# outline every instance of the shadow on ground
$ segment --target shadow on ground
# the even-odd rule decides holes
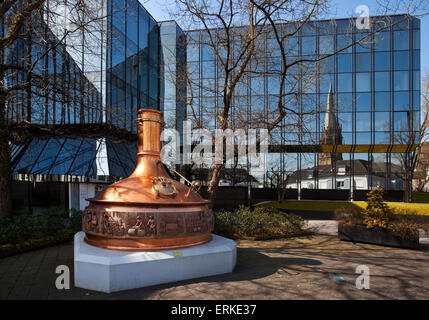
[[[429,299],[428,269],[429,257],[426,252],[419,250],[405,250],[339,241],[336,236],[314,236],[264,241],[241,240],[237,242],[237,265],[232,273],[182,281],[108,294],[77,288],[72,285],[70,290],[58,290],[55,286],[56,273],[55,268],[59,265],[70,266],[71,284],[73,284],[73,243],[47,248],[7,258],[0,259],[0,299],[175,299],[179,300],[192,299],[374,299]],[[355,286],[356,275],[355,270],[359,264],[367,264],[371,270],[371,290],[358,290]],[[341,277],[345,281],[335,281]]]
[[[232,273],[199,278],[180,281],[172,283],[163,284],[137,289],[123,291],[111,294],[111,298],[119,298],[123,295],[129,296],[138,292],[139,298],[144,298],[159,290],[166,290],[191,284],[204,282],[205,284],[216,283],[228,283],[252,281],[268,277],[279,272],[279,270],[286,269],[293,269],[298,266],[310,267],[313,266],[319,266],[323,263],[316,259],[293,257],[289,258],[283,257],[272,257],[260,252],[260,248],[237,248],[237,264]],[[282,254],[283,248],[270,250],[270,255]]]

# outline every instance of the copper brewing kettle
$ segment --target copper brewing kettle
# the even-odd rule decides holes
[[[104,248],[118,250],[162,250],[189,247],[199,245],[210,241],[214,223],[212,210],[208,207],[208,201],[204,199],[195,191],[177,181],[170,178],[160,160],[161,143],[160,138],[162,123],[162,112],[148,109],[140,109],[138,113],[138,164],[131,176],[112,184],[93,198],[87,200],[91,203],[84,210],[82,220],[82,228],[86,234],[85,241],[92,245]]]

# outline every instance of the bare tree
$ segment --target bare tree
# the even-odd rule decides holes
[[[417,145],[413,152],[407,152],[397,153],[396,157],[402,167],[402,178],[404,182],[404,202],[410,202],[411,200],[413,185],[413,181],[414,175],[421,161],[419,157],[422,150],[422,144],[428,141],[429,136],[429,74],[426,73],[422,80],[422,84],[421,118],[414,119],[408,112],[408,125],[404,128],[399,128],[402,130],[396,130],[393,139],[395,143],[405,145]],[[421,187],[423,187],[425,183],[420,183]],[[412,123],[415,121],[419,121],[419,123]]]
[[[268,173],[267,172],[267,176],[271,183],[276,189],[277,190],[278,202],[280,202],[284,201],[287,187],[291,175],[288,171],[283,168],[275,167],[271,167]]]
[[[216,90],[221,97],[222,104],[208,110],[195,110],[193,90],[197,89],[192,80],[188,81],[188,102],[196,127],[213,127],[209,124],[201,122],[201,113],[211,113],[215,116],[204,119],[217,124],[217,128],[223,130],[236,126],[243,127],[243,121],[247,129],[253,120],[258,128],[262,121],[270,131],[277,126],[287,113],[282,107],[280,114],[274,114],[274,119],[261,118],[256,111],[250,119],[242,109],[238,108],[233,117],[237,121],[231,121],[231,115],[234,111],[234,98],[240,90],[243,90],[242,79],[251,74],[263,74],[264,70],[259,71],[262,64],[258,62],[261,53],[260,48],[264,34],[266,33],[270,15],[265,12],[251,1],[215,1],[211,2],[205,1],[181,1],[177,1],[183,9],[184,16],[194,22],[198,22],[204,29],[203,39],[194,40],[188,37],[188,46],[199,42],[209,50],[210,50],[218,63],[218,70],[221,81],[217,86],[208,83],[206,87],[202,86],[201,90]],[[226,158],[223,164],[214,164],[209,186],[209,191],[213,201],[226,162]],[[323,6],[318,2],[310,6],[301,1],[300,11],[307,13],[308,19],[301,22],[301,27],[311,16],[315,16],[316,12],[322,10]],[[286,80],[286,75],[279,79],[283,91]],[[292,11],[297,9],[290,6],[287,8]],[[192,74],[188,74],[189,79],[192,79]],[[287,51],[283,49],[283,53],[285,56]],[[281,94],[282,106],[284,101]],[[243,26],[242,20],[246,22]]]
[[[249,173],[248,168],[246,165],[239,164],[237,160],[238,159],[234,159],[233,163],[230,167],[226,168],[225,169],[222,176],[228,181],[230,186],[233,187],[239,184],[247,183],[251,183],[254,179],[254,177]]]
[[[195,127],[210,128],[215,124],[216,128],[223,130],[237,126],[244,128],[263,127],[273,134],[278,129],[288,125],[288,118],[295,119],[293,125],[299,127],[298,144],[304,144],[306,130],[302,116],[315,111],[298,109],[296,101],[303,99],[306,86],[313,86],[324,68],[330,68],[325,62],[337,54],[357,45],[366,46],[377,39],[374,35],[408,19],[408,15],[402,20],[380,17],[372,18],[370,28],[356,33],[356,37],[353,41],[351,29],[356,27],[355,19],[350,19],[348,30],[344,34],[344,45],[338,46],[320,54],[298,55],[292,60],[289,50],[293,50],[295,37],[309,25],[311,21],[323,17],[329,10],[329,1],[325,0],[304,1],[300,0],[249,1],[228,0],[176,0],[181,23],[189,22],[188,28],[198,31],[188,33],[188,46],[203,46],[202,55],[212,55],[216,63],[219,82],[215,84],[193,81],[192,70],[187,69],[188,83],[188,93],[186,99]],[[269,75],[274,77],[272,89],[275,102],[265,107],[263,112],[253,111],[251,115],[239,108],[240,90],[249,90],[241,85],[246,78],[254,75]],[[420,1],[409,1],[405,7],[396,0],[395,5],[381,1],[378,14],[391,13],[396,8],[409,14],[418,10]],[[194,93],[198,90],[215,91],[214,94],[219,96],[214,106],[204,111],[205,106],[197,105]],[[225,162],[213,166],[209,187],[212,201],[215,197],[217,188],[225,166]],[[279,51],[279,61],[271,66],[261,68],[264,55],[269,55],[274,51]],[[260,49],[268,33],[270,41],[268,49]],[[203,112],[210,115],[206,118],[202,117]],[[262,141],[258,140],[257,145]],[[266,102],[261,103],[266,106]]]

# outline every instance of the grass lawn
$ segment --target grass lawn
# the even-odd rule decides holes
[[[287,209],[308,210],[329,211],[333,211],[339,208],[346,206],[350,206],[354,205],[350,202],[340,201],[327,201],[305,200],[288,200],[280,202],[275,201],[268,203],[263,204],[263,206],[268,207],[274,207],[283,209]]]
[[[427,192],[413,192],[412,195],[412,202],[415,203],[429,203],[429,193]]]
[[[304,200],[287,200],[280,203],[276,201],[270,202],[262,205],[268,207],[273,207],[294,210],[292,209],[301,210],[326,211],[333,211],[339,208],[346,206],[356,206],[362,209],[366,208],[366,202],[328,201]],[[416,211],[418,214],[429,215],[429,203],[408,203],[392,202],[388,202],[389,206],[393,208],[402,209],[408,209]]]
[[[425,215],[429,215],[429,203],[411,203],[391,202],[387,202],[390,207],[397,209],[408,209],[416,211],[419,214]],[[366,208],[366,202],[353,202],[353,204],[358,206],[361,208]]]

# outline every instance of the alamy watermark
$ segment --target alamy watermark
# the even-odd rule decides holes
[[[356,279],[355,284],[356,288],[361,290],[364,289],[369,290],[370,288],[370,271],[368,266],[364,265],[357,265],[355,273],[360,274]]]
[[[58,265],[55,270],[55,273],[60,275],[56,278],[55,283],[55,285],[58,290],[66,290],[70,289],[70,270],[68,266],[64,265]]]
[[[161,149],[161,158],[162,162],[170,165],[177,164],[193,164],[211,166],[217,164],[223,164],[230,165],[234,164],[234,159],[237,159],[237,164],[242,165],[250,164],[252,170],[266,172],[267,167],[266,163],[267,159],[268,149],[269,134],[267,129],[250,129],[246,132],[243,128],[234,130],[230,129],[216,129],[213,135],[208,129],[192,129],[192,123],[189,121],[183,121],[183,131],[182,158],[180,151],[180,133],[175,129],[164,129],[161,134],[161,140],[167,143]],[[259,145],[259,152],[257,152],[257,145]]]
[[[356,19],[356,25],[357,29],[362,30],[369,30],[370,28],[370,11],[368,6],[366,5],[360,5],[356,7],[355,12],[358,16]]]

